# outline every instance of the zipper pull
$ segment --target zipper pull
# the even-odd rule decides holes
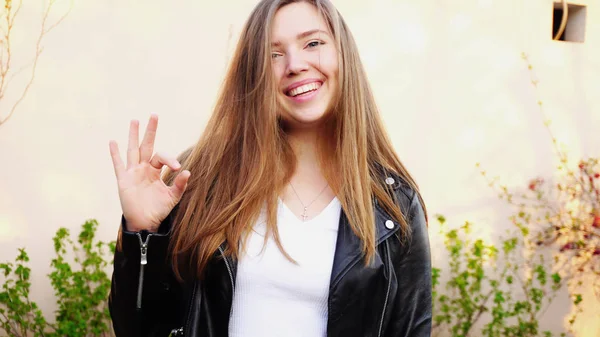
[[[140,264],[142,265],[146,265],[147,263],[147,243],[143,243],[141,246],[141,255]]]
[[[183,327],[182,327],[178,329],[172,329],[169,335],[169,337],[182,336],[183,336]]]
[[[147,263],[147,249],[149,240],[152,235],[153,234],[148,234],[145,241],[143,241],[140,233],[136,233],[138,237],[140,245],[141,255],[140,264],[142,265],[146,265]]]

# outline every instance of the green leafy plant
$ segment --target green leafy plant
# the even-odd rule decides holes
[[[94,239],[98,224],[96,220],[89,220],[83,224],[76,243],[71,239],[68,229],[60,228],[53,239],[56,256],[51,263],[53,270],[48,276],[54,289],[58,308],[55,314],[55,322],[51,323],[46,320],[35,302],[31,301],[29,297],[31,284],[30,279],[30,269],[27,265],[29,259],[25,249],[19,249],[19,254],[14,263],[0,263],[0,270],[4,271],[5,280],[0,293],[0,326],[10,337],[39,336],[51,337],[66,336],[111,336],[110,317],[107,305],[108,294],[110,289],[110,280],[104,269],[110,262],[105,259],[106,254],[115,250],[115,242],[105,243]],[[68,256],[74,256],[72,264]]]
[[[532,84],[535,89],[539,113],[544,119],[544,125],[550,136],[558,164],[550,177],[537,177],[530,180],[526,187],[511,189],[498,183],[498,177],[489,178],[486,171],[482,169],[481,173],[487,180],[490,187],[497,189],[500,197],[514,207],[514,214],[509,218],[515,226],[529,229],[530,233],[526,238],[528,246],[549,250],[555,263],[555,272],[566,282],[570,294],[576,303],[581,302],[583,289],[591,285],[600,300],[600,158],[590,157],[576,160],[574,164],[569,158],[567,150],[558,143],[551,127],[551,121],[546,117],[543,103],[538,94],[539,81],[535,77],[532,66],[527,55],[523,53],[522,58],[526,62]],[[577,306],[569,319],[571,325],[581,310],[581,306]]]
[[[542,254],[531,254],[524,259],[522,252],[526,244],[525,239],[529,233],[527,229],[523,227],[500,242],[500,248],[473,237],[471,230],[472,224],[468,222],[456,229],[447,229],[444,216],[438,216],[448,257],[448,270],[436,267],[432,269],[433,281],[433,336],[443,334],[455,337],[478,336],[554,336],[551,331],[542,331],[539,321],[563,284],[563,280],[557,273],[551,274],[552,265],[546,262]]]
[[[0,264],[0,268],[7,279],[2,286],[2,290],[0,293],[0,327],[10,336],[27,336],[30,332],[37,336],[44,336],[44,331],[48,324],[42,314],[36,303],[30,301],[29,296],[31,284],[29,280],[31,270],[26,266],[29,261],[29,257],[24,249],[19,249],[19,254],[16,258],[14,263],[4,263]]]

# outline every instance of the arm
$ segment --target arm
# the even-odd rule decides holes
[[[415,192],[406,217],[412,232],[410,240],[405,246],[393,245],[398,248],[389,248],[396,251],[391,253],[398,283],[398,290],[391,303],[393,308],[387,334],[389,336],[423,337],[431,335],[432,305],[431,265],[430,248],[426,219],[419,198]]]
[[[127,231],[124,217],[123,216],[113,263],[114,268],[109,299],[109,308],[114,330],[117,337],[158,336],[168,336],[171,330],[181,325],[181,318],[185,315],[180,312],[181,288],[171,270],[168,256],[169,232],[172,214],[161,225],[157,233],[149,233],[148,231],[134,232]]]
[[[139,142],[139,121],[131,120],[129,131],[129,138],[126,164],[121,158],[117,142],[110,140],[109,147],[114,168],[123,215],[113,262],[113,271],[109,301],[109,310],[117,337],[158,336],[165,336],[182,321],[180,312],[184,306],[179,305],[181,298],[181,286],[174,277],[169,261],[169,240],[174,208],[180,201],[186,189],[191,174],[189,170],[180,170],[183,165],[173,158],[154,152],[154,145],[159,116],[151,115],[141,146]],[[161,182],[161,171],[166,166],[170,171],[169,185]],[[193,151],[189,150],[179,157],[188,156]],[[125,216],[129,217],[129,224],[125,224]],[[127,231],[127,228],[134,229],[139,232]]]

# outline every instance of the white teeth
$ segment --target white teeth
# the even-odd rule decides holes
[[[289,91],[289,95],[293,97],[310,91],[313,91],[319,88],[321,84],[317,82],[311,82],[313,83],[306,84],[299,87],[297,87]]]

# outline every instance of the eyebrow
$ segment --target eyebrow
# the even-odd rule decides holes
[[[323,30],[319,29],[314,29],[298,34],[296,38],[298,40],[302,39],[315,34],[318,33],[322,33],[328,35],[329,35],[329,33]],[[276,47],[281,45],[281,42],[277,41],[276,41],[272,43],[272,46]]]

